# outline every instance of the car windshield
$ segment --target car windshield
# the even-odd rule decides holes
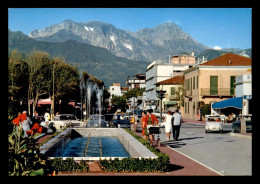
[[[77,119],[76,116],[72,115],[61,115],[60,118],[60,120],[76,120]]]

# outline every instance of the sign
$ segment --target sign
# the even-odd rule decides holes
[[[243,95],[244,99],[252,100],[250,99],[252,99],[252,95],[244,95],[244,97]]]

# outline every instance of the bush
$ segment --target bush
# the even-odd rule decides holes
[[[65,160],[64,160],[61,158],[53,158],[55,159],[51,160],[51,164],[54,169],[54,170],[56,173],[61,172],[87,172],[89,171],[89,167],[88,164],[84,161],[80,161],[80,163],[76,163],[73,158],[68,158]]]
[[[155,148],[150,146],[150,144],[148,140],[144,139],[137,135],[133,133],[130,130],[124,129],[129,133],[145,146],[158,156],[158,158],[154,159],[149,158],[149,159],[145,158],[141,158],[141,159],[137,158],[133,158],[129,157],[130,158],[124,158],[121,160],[117,159],[117,158],[113,160],[109,159],[110,160],[100,160],[100,163],[103,168],[107,171],[112,171],[119,172],[123,171],[128,172],[163,172],[168,171],[169,160],[169,156],[166,154],[162,153],[158,150]]]

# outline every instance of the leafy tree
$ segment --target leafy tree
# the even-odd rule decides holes
[[[30,115],[30,105],[29,100],[32,99],[33,101],[33,113],[35,110],[35,108],[38,102],[39,97],[43,96],[44,95],[48,95],[50,96],[49,92],[50,92],[52,82],[51,77],[51,66],[50,57],[48,53],[40,51],[34,51],[27,56],[27,62],[29,66],[29,79],[28,100],[28,110]]]
[[[114,107],[119,108],[124,111],[125,110],[127,106],[126,101],[126,97],[124,96],[113,96],[111,100],[112,106],[116,106]]]
[[[79,73],[76,67],[74,67],[65,62],[65,60],[59,57],[54,57],[52,60],[52,67],[54,67],[54,85],[55,97],[56,105],[61,99],[62,104],[66,104],[71,100],[79,100],[80,93],[79,82]]]
[[[21,53],[16,50],[15,50],[10,54],[8,62],[8,109],[9,119],[12,119],[15,114],[16,116],[18,112],[22,110],[22,108],[19,104],[27,101],[28,80],[28,64],[22,60],[22,58]]]

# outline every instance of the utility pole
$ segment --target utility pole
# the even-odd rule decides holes
[[[55,101],[54,94],[55,94],[54,91],[54,84],[55,72],[54,68],[55,64],[53,64],[53,92],[52,99],[51,112],[51,120],[55,119],[54,118],[54,99]]]

